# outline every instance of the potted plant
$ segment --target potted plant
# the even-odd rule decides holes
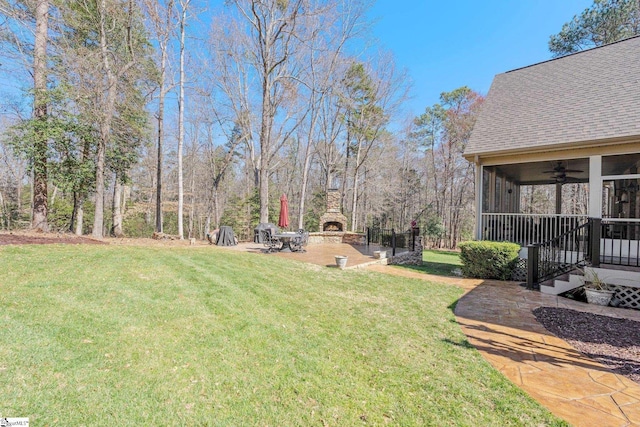
[[[347,261],[347,256],[336,255],[335,258],[336,263],[337,265],[340,269],[344,269],[346,267]]]
[[[585,271],[585,269],[583,279],[583,284],[588,303],[597,305],[608,306],[613,296],[614,291],[608,289],[607,285],[598,275],[594,270]]]
[[[385,259],[387,255],[387,251],[374,251],[373,254],[375,259]]]

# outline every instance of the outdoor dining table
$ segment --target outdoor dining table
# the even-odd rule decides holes
[[[283,244],[279,252],[292,252],[290,244],[292,239],[297,236],[299,236],[299,234],[295,232],[280,232],[282,233],[277,233],[273,236],[279,238],[282,242]]]

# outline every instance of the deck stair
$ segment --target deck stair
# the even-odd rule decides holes
[[[585,272],[589,277],[594,273],[606,284],[614,286],[621,286],[635,288],[640,288],[640,272],[636,271],[628,271],[613,269],[584,267]],[[579,287],[583,285],[582,274],[571,273],[562,280],[555,279],[553,286],[545,285],[540,285],[540,291],[547,294],[556,295],[566,292]]]

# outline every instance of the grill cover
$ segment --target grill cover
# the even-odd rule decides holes
[[[219,231],[217,240],[216,245],[221,246],[235,246],[236,244],[234,233],[230,226],[221,226]]]

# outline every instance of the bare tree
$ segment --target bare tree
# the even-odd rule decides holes
[[[179,88],[178,108],[179,112],[178,125],[178,172],[178,235],[180,239],[184,239],[183,222],[183,205],[184,199],[183,176],[183,160],[184,128],[184,96],[185,74],[184,68],[185,62],[185,32],[187,16],[187,11],[191,0],[179,0],[181,12],[180,17],[180,65]]]
[[[163,2],[156,0],[144,0],[144,4],[150,27],[154,36],[158,43],[160,58],[159,57],[158,106],[156,115],[157,123],[157,158],[156,181],[156,223],[155,227],[157,232],[163,232],[163,214],[162,210],[163,190],[163,163],[165,131],[164,114],[165,116],[165,99],[170,90],[172,85],[167,83],[167,72],[171,33],[174,26],[173,19],[175,15],[174,6],[174,0],[167,0]]]
[[[30,143],[33,145],[25,150],[31,162],[33,181],[31,220],[31,228],[42,231],[48,231],[49,227],[47,218],[48,210],[47,171],[48,163],[48,141],[46,129],[48,119],[47,102],[48,55],[47,48],[49,41],[49,0],[12,1],[0,0],[0,14],[3,18],[0,24],[0,42],[2,46],[3,56],[7,55],[8,63],[18,64],[28,70],[33,82],[33,99],[31,116],[34,124]]]
[[[305,205],[314,141],[320,138],[318,126],[323,102],[331,94],[332,79],[343,63],[343,51],[350,40],[360,35],[366,27],[364,19],[366,5],[358,1],[338,1],[328,2],[323,10],[311,15],[305,16],[304,25],[309,28],[316,28],[305,38],[302,46],[305,53],[303,60],[308,64],[301,77],[304,83],[308,102],[306,106],[309,112],[305,129],[306,139],[304,149],[298,211],[298,229],[304,228]]]
[[[38,0],[36,7],[36,29],[35,34],[33,75],[34,79],[34,119],[45,123],[47,115],[47,49],[49,4],[48,0]],[[48,232],[47,214],[48,210],[47,175],[47,137],[43,129],[36,133],[33,162],[34,178],[32,228]]]
[[[295,82],[299,72],[299,64],[292,60],[298,41],[298,25],[300,16],[309,12],[310,4],[304,0],[263,2],[258,0],[234,0],[232,1],[244,23],[248,37],[244,38],[248,45],[246,50],[250,55],[249,60],[259,82],[257,92],[260,105],[260,113],[258,135],[260,155],[260,161],[258,166],[259,178],[260,212],[260,222],[269,222],[269,175],[271,168],[271,159],[294,130],[299,121],[288,129],[281,125],[279,129],[273,128],[276,117],[284,102],[290,100],[290,96],[295,95]],[[293,115],[287,114],[281,123],[287,123]]]

